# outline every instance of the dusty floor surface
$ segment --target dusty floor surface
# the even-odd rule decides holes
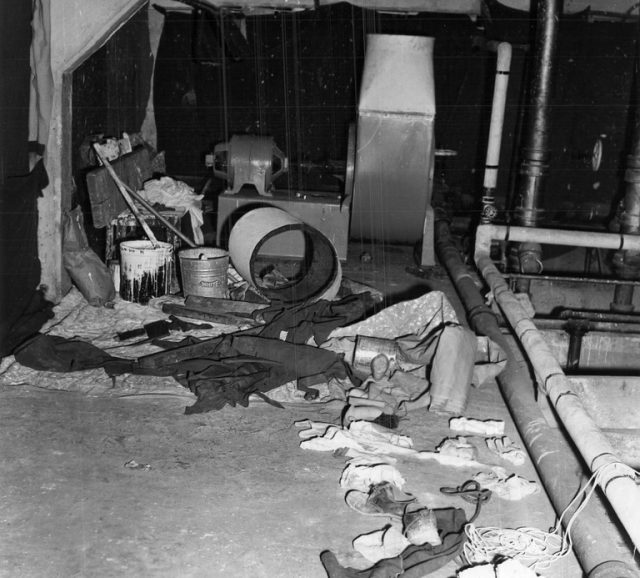
[[[339,481],[345,460],[323,453],[300,449],[295,421],[305,419],[339,423],[340,403],[297,405],[280,410],[263,403],[197,415],[184,416],[184,407],[194,400],[178,393],[120,398],[91,397],[81,393],[44,390],[25,385],[0,388],[0,454],[3,458],[0,470],[0,574],[13,577],[159,577],[318,578],[326,576],[318,556],[325,548],[334,551],[342,563],[363,569],[372,565],[353,550],[351,543],[356,536],[385,526],[388,520],[360,515],[346,505]],[[470,516],[473,507],[459,498],[440,495],[439,487],[460,485],[478,471],[402,460],[396,465],[407,481],[406,490],[417,495],[427,505],[464,507]],[[448,283],[440,271],[431,282],[404,275],[404,268],[412,264],[410,253],[400,251],[387,263],[362,266],[357,260],[347,271],[354,280],[371,283],[391,295],[412,297],[431,288],[442,288]],[[555,515],[544,492],[516,503],[492,497],[477,521],[477,526],[535,526],[546,530],[555,523]],[[400,432],[411,436],[418,449],[432,450],[444,438],[451,435],[446,418],[419,410],[400,422]],[[496,386],[473,391],[466,415],[481,418],[506,418],[508,436],[520,440]],[[543,573],[550,578],[577,578],[582,575],[574,556],[569,556]],[[514,470],[531,480],[537,479],[530,462]],[[455,576],[455,562],[431,575],[440,578]],[[129,469],[124,465],[132,459],[150,469]],[[492,461],[490,455],[481,455],[481,461]],[[382,265],[385,275],[375,272]]]
[[[351,542],[356,536],[385,526],[385,519],[360,515],[345,505],[338,481],[345,462],[328,454],[301,450],[294,421],[307,418],[336,422],[340,408],[334,404],[322,408],[296,407],[280,410],[264,404],[199,415],[183,416],[184,399],[168,397],[97,399],[74,393],[42,391],[17,386],[0,392],[2,475],[2,571],[4,576],[61,576],[291,577],[310,578],[326,576],[318,557],[321,550],[332,549],[343,562],[362,567],[369,565],[351,550]],[[406,489],[435,506],[457,505],[471,513],[472,507],[460,500],[439,495],[439,486],[461,484],[476,471],[403,461],[396,466],[407,479]],[[548,528],[555,518],[543,495],[513,503],[493,498],[486,506],[477,524],[511,527],[530,525]],[[448,435],[447,419],[422,412],[401,424],[401,431],[411,434],[418,448],[431,449]],[[504,409],[495,411],[496,390],[474,392],[470,414],[504,417]],[[573,563],[558,563],[547,576],[577,577],[581,574]],[[150,470],[127,469],[124,464],[132,459],[151,466]],[[455,565],[450,564],[441,576],[454,576]]]

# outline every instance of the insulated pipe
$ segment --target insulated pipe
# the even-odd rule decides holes
[[[527,364],[514,340],[502,335],[495,316],[487,307],[474,281],[455,246],[450,241],[450,233],[447,221],[438,220],[436,224],[436,246],[440,260],[449,274],[468,313],[482,311],[469,320],[478,333],[488,336],[502,347],[507,356],[507,365],[497,378],[501,390],[548,494],[558,514],[564,511],[574,497],[579,486],[584,482],[583,467],[558,429],[550,428],[538,406],[534,396],[535,386],[531,379]],[[619,550],[615,535],[602,522],[608,515],[599,497],[595,494],[574,522],[571,531],[573,547],[586,574],[591,578],[614,578],[633,577],[638,575],[627,562],[611,559]],[[567,512],[566,522],[574,512],[575,508]]]
[[[537,377],[540,389],[548,396],[566,430],[591,471],[600,473],[598,480],[604,493],[635,546],[640,549],[640,518],[637,514],[640,510],[640,490],[608,439],[592,420],[570,382],[548,347],[543,336],[495,266],[489,255],[491,240],[504,240],[508,233],[510,240],[521,240],[518,234],[512,235],[513,228],[484,225],[478,227],[475,262],[493,294],[494,298],[512,327],[527,354]],[[529,234],[536,234],[535,241],[551,243],[557,245],[576,245],[575,239],[582,240],[584,246],[611,248],[611,242],[626,245],[627,235],[603,234],[588,234],[590,243],[581,232],[557,231],[550,237],[551,230],[524,229]],[[629,236],[636,246],[640,246],[640,237]]]
[[[536,6],[536,30],[534,44],[531,84],[528,106],[528,114],[523,143],[519,185],[519,205],[516,209],[516,222],[524,226],[535,227],[539,220],[541,195],[548,170],[549,155],[548,140],[549,107],[554,69],[559,17],[561,12],[561,0],[538,0]]]
[[[497,61],[491,117],[485,165],[484,184],[483,182],[484,191],[482,201],[482,205],[481,223],[489,223],[495,218],[496,213],[494,193],[497,186],[497,181],[503,130],[508,84],[511,64],[512,48],[508,41],[497,43],[489,43],[488,47],[497,50]]]
[[[625,250],[640,251],[640,236],[612,233],[604,233],[555,229],[533,228],[513,226],[491,225],[480,225],[476,232],[476,254],[488,254],[492,240],[515,242],[527,242],[578,247],[588,247],[617,250]]]

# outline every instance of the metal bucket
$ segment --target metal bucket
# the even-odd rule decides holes
[[[179,252],[183,293],[185,297],[192,295],[205,297],[224,298],[228,297],[227,280],[227,275],[229,263],[229,256],[228,252],[218,248],[210,248],[200,247]]]
[[[374,358],[380,355],[384,355],[388,360],[390,369],[393,371],[397,368],[398,347],[395,340],[358,335],[356,341],[353,357],[353,363],[354,369],[362,370],[367,373],[371,373],[371,364]]]
[[[134,241],[125,241],[120,244],[120,296],[125,300],[145,305],[151,298],[164,295],[169,293],[173,269],[173,247],[170,243],[158,242],[154,245],[150,240],[136,240]]]

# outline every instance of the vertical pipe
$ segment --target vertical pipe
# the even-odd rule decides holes
[[[494,194],[496,189],[503,129],[508,85],[511,64],[512,46],[506,42],[502,42],[496,45],[497,59],[495,81],[490,125],[487,149],[484,176],[481,221],[483,223],[489,223],[496,217],[495,200]],[[493,49],[493,42],[488,46]]]
[[[584,335],[588,332],[589,321],[576,320],[578,321],[569,321],[565,326],[565,330],[569,336],[569,340],[566,367],[567,371],[572,372],[576,372],[579,368],[582,345]]]
[[[636,91],[634,121],[631,150],[628,156],[624,178],[625,182],[625,193],[623,203],[623,211],[621,217],[621,232],[634,235],[640,235],[640,93],[639,65],[640,57],[637,53],[635,61],[635,83]],[[627,251],[619,251],[614,255],[613,264],[614,269],[621,278],[637,278],[640,274],[640,254]],[[617,285],[615,289],[614,298],[610,308],[615,311],[628,312],[633,310],[633,297],[634,287]]]
[[[551,96],[557,41],[558,23],[561,11],[561,0],[537,0],[536,28],[527,121],[522,150],[522,161],[520,171],[518,206],[516,210],[516,221],[518,225],[535,227],[541,215],[540,203],[544,184],[548,170],[549,155],[548,142],[549,108]]]
[[[543,211],[541,205],[549,164],[548,134],[549,130],[549,109],[551,97],[558,29],[562,0],[536,0],[536,27],[527,120],[525,128],[522,150],[522,160],[519,175],[517,201],[515,216],[516,224],[528,227],[537,227]],[[539,244],[527,243],[511,249],[510,259],[517,263],[520,272],[537,274],[542,271],[542,250]],[[529,292],[530,280],[521,279],[516,282],[516,291],[521,292]]]

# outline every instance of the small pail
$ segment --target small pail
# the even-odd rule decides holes
[[[356,338],[356,343],[353,356],[353,365],[355,369],[364,370],[368,375],[371,371],[371,363],[373,359],[379,355],[384,355],[387,359],[392,370],[396,369],[398,350],[397,344],[394,340],[358,335]]]
[[[172,276],[173,258],[173,247],[170,243],[158,242],[154,245],[151,241],[144,240],[124,241],[120,244],[120,296],[125,300],[146,305],[151,298],[168,294]]]
[[[227,298],[227,274],[229,263],[229,255],[227,251],[216,248],[201,247],[184,250],[179,253],[183,294],[186,297],[190,295],[207,297],[222,298]]]

